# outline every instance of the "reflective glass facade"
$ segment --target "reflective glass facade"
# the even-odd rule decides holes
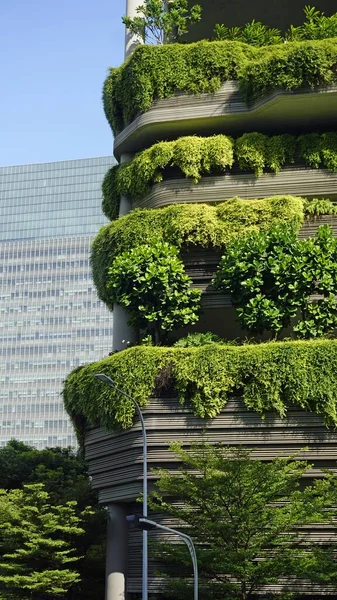
[[[92,281],[89,262],[90,244],[99,227],[107,222],[101,211],[101,183],[106,172],[113,163],[112,157],[106,157],[44,164],[0,168],[0,423],[0,445],[5,445],[12,437],[38,447],[76,445],[73,428],[63,407],[61,395],[62,382],[67,374],[78,365],[103,358],[112,349],[112,315],[97,297]]]

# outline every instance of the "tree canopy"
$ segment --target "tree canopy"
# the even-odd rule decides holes
[[[192,447],[189,451],[184,450],[181,444],[173,443],[171,448],[182,465],[176,473],[160,470],[157,491],[152,494],[151,506],[177,519],[184,531],[190,534],[196,543],[200,574],[200,598],[213,599],[249,600],[266,591],[266,586],[277,583],[282,577],[290,580],[298,578],[309,582],[321,580],[334,581],[336,569],[331,548],[314,541],[307,534],[306,527],[313,523],[319,526],[331,523],[336,514],[335,509],[337,485],[335,476],[328,474],[303,487],[301,480],[311,466],[305,461],[288,458],[276,458],[270,462],[253,460],[249,449],[212,446],[206,443]],[[185,576],[191,574],[191,560],[183,546],[166,544],[162,549],[162,557],[168,557],[171,565],[183,567]],[[171,588],[183,598],[184,586],[172,586],[171,578]],[[289,586],[284,595],[277,595],[277,598],[289,597]]]

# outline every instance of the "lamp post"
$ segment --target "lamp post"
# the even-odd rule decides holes
[[[143,441],[143,516],[147,519],[148,512],[147,499],[148,495],[147,488],[147,443],[146,430],[143,416],[140,407],[134,398],[133,398],[125,392],[117,387],[112,379],[108,376],[102,373],[95,374],[95,377],[103,382],[110,387],[114,389],[133,402],[139,416],[141,424]],[[142,565],[142,600],[148,600],[148,547],[147,530],[143,528],[143,542]]]
[[[135,515],[131,515],[127,517],[127,521],[134,523],[136,527],[144,531],[159,529],[171,533],[178,535],[186,544],[189,550],[191,557],[193,566],[194,580],[194,587],[193,585],[194,593],[193,600],[198,600],[198,568],[196,552],[194,544],[191,537],[177,530],[157,523],[151,520],[144,516],[138,517]]]

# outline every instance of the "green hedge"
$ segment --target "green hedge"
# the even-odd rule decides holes
[[[209,137],[186,136],[170,142],[160,142],[138,153],[129,163],[113,167],[108,171],[103,184],[103,213],[112,220],[118,216],[118,208],[121,195],[128,195],[131,200],[135,201],[142,198],[149,192],[151,185],[163,180],[165,169],[172,167],[178,169],[185,176],[197,183],[203,175],[221,173],[235,165],[244,171],[253,172],[257,177],[267,170],[277,173],[284,165],[294,163],[296,154],[310,168],[324,167],[330,171],[337,171],[337,132],[320,134],[316,133],[294,136],[286,134],[273,136],[269,136],[255,132],[245,134],[235,140],[225,135],[217,135]]]
[[[177,92],[197,94],[215,92],[227,80],[235,79],[239,80],[244,97],[248,103],[270,90],[286,87],[289,91],[304,86],[326,86],[336,81],[337,47],[336,40],[292,42],[280,45],[256,48],[244,43],[232,41],[199,42],[191,44],[178,44],[159,46],[139,46],[128,60],[119,68],[111,69],[103,89],[103,103],[106,116],[115,134],[119,132],[140,113],[147,111],[156,99],[172,97]]]
[[[159,209],[138,209],[119,219],[112,222],[101,229],[92,244],[91,259],[94,281],[99,297],[112,309],[112,303],[107,289],[108,271],[114,258],[123,252],[155,239],[161,239],[180,248],[200,247],[220,250],[234,237],[250,230],[263,228],[267,229],[279,222],[291,221],[299,229],[304,217],[302,199],[290,196],[276,196],[260,200],[243,200],[236,198],[211,206],[204,204],[177,204]]]
[[[327,424],[337,425],[336,401],[337,397],[337,340],[303,341],[301,342],[272,342],[254,345],[238,346],[214,344],[197,348],[135,347],[115,354],[108,358],[77,369],[68,376],[65,382],[63,395],[66,409],[77,427],[84,427],[86,423],[93,426],[99,425],[109,430],[119,427],[126,428],[131,427],[134,414],[134,404],[94,378],[95,373],[103,372],[112,378],[118,386],[138,401],[141,406],[145,406],[151,394],[160,392],[162,386],[169,384],[175,388],[181,404],[191,404],[194,413],[203,418],[215,418],[226,404],[230,394],[242,394],[245,405],[262,416],[268,411],[275,411],[284,418],[289,407],[296,405],[304,409],[324,416]]]

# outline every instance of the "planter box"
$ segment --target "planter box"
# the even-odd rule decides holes
[[[235,197],[246,199],[263,198],[275,195],[285,195],[302,196],[308,198],[320,198],[337,199],[337,173],[332,173],[324,169],[312,169],[305,167],[286,167],[276,174],[266,173],[258,178],[251,174],[226,174],[218,176],[203,177],[197,185],[189,179],[177,178],[164,180],[163,182],[153,185],[148,195],[143,199],[133,203],[133,208],[157,208],[179,203],[217,203]]]
[[[228,81],[214,94],[178,94],[171,98],[156,101],[148,111],[138,116],[116,136],[114,144],[114,154],[118,160],[125,153],[133,153],[150,146],[161,139],[171,140],[186,135],[209,135],[219,133],[238,135],[250,131],[273,132],[288,132],[309,129],[333,127],[337,122],[337,85],[326,88],[304,88],[296,91],[276,90],[247,106],[241,95],[236,81]]]

